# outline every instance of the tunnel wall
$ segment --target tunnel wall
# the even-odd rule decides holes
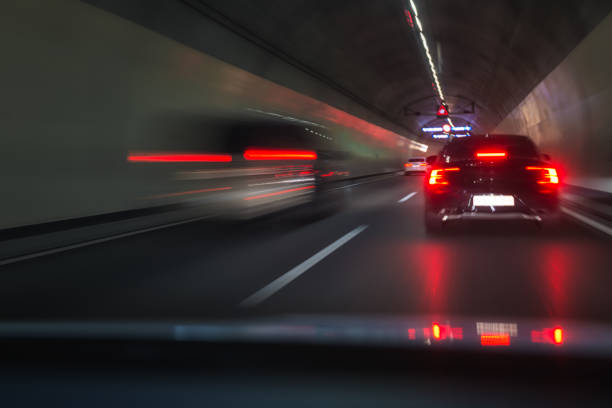
[[[403,137],[388,127],[378,126],[385,121],[379,118],[376,124],[214,58],[151,30],[88,4],[69,0],[44,1],[25,0],[0,4],[0,22],[8,35],[2,36],[3,62],[0,66],[3,93],[0,122],[2,210],[0,214],[0,228],[5,228],[139,208],[153,204],[142,197],[177,190],[170,166],[155,172],[143,172],[126,162],[126,156],[131,147],[145,140],[151,119],[169,112],[198,113],[219,110],[236,112],[253,109],[315,121],[346,135],[340,139],[344,149],[353,153],[363,165],[353,175],[363,175],[387,170],[412,154],[422,155],[423,146]],[[362,108],[355,106],[353,112],[363,112]]]
[[[567,183],[582,187],[612,192],[612,115],[610,111],[612,104],[612,50],[610,43],[612,36],[612,14],[606,18],[543,80],[535,88],[498,126],[495,132],[527,134],[537,142],[543,152],[549,153],[565,174]]]

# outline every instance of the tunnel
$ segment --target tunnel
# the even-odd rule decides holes
[[[88,322],[90,333],[103,333],[109,322],[133,322],[131,334],[153,333],[142,322],[204,322],[194,336],[244,336],[265,333],[265,340],[323,336],[327,329],[350,342],[374,341],[376,329],[399,328],[393,340],[424,344],[474,342],[475,346],[563,346],[562,335],[589,349],[587,324],[598,325],[601,334],[611,323],[612,151],[612,2],[592,0],[47,0],[4,1],[0,6],[3,57],[0,129],[2,197],[0,219],[0,337],[9,330],[2,322],[63,322],[59,333],[79,333],[77,322]],[[529,182],[529,192],[519,196],[510,189]],[[19,326],[29,336],[41,327]]]

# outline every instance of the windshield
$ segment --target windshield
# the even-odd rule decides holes
[[[145,323],[244,324],[277,321],[280,326],[256,326],[251,332],[295,334],[323,338],[326,324],[376,339],[376,324],[392,321],[404,340],[424,347],[435,343],[513,346],[524,339],[526,347],[541,342],[552,345],[557,327],[571,340],[571,322],[612,327],[612,204],[612,150],[610,128],[612,2],[599,0],[535,1],[347,0],[323,2],[219,0],[146,2],[105,0],[23,1],[2,2],[2,62],[0,248],[0,322]]]

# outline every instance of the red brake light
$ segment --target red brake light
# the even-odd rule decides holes
[[[559,184],[559,179],[557,171],[555,168],[538,167],[532,166],[527,166],[525,170],[536,171],[540,171],[542,174],[542,179],[538,180],[538,184]]]
[[[477,152],[476,155],[477,158],[485,158],[496,159],[494,158],[500,159],[508,157],[506,152],[498,151],[483,151],[481,152]]]
[[[556,344],[562,344],[563,342],[563,330],[560,328],[555,328],[553,331],[553,343]]]
[[[481,346],[510,346],[510,334],[481,334]]]
[[[432,326],[432,334],[434,338],[434,339],[439,340],[441,339],[441,328],[439,324],[438,323],[434,323]]]
[[[307,150],[295,150],[273,149],[247,149],[243,155],[246,160],[317,160],[317,155],[315,151]]]
[[[130,153],[126,159],[130,162],[232,162],[232,156],[228,154],[188,153]]]
[[[412,167],[412,164],[410,163],[405,163],[405,167]]]
[[[448,185],[449,183],[444,174],[446,172],[458,171],[461,170],[457,167],[452,168],[436,169],[435,169],[431,171],[430,177],[429,180],[429,185]]]

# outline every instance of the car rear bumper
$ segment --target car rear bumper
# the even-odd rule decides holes
[[[473,206],[474,193],[464,191],[463,194],[456,194],[426,195],[426,209],[430,216],[438,218],[442,222],[466,220],[519,220],[540,222],[551,217],[555,217],[559,210],[558,197],[554,195],[539,196],[534,194],[504,194],[512,195],[515,204],[511,206]]]
[[[454,214],[446,215],[442,215],[441,220],[443,222],[458,220],[520,220],[541,222],[543,220],[542,216],[517,212],[495,213],[483,213],[472,212],[468,213]]]

